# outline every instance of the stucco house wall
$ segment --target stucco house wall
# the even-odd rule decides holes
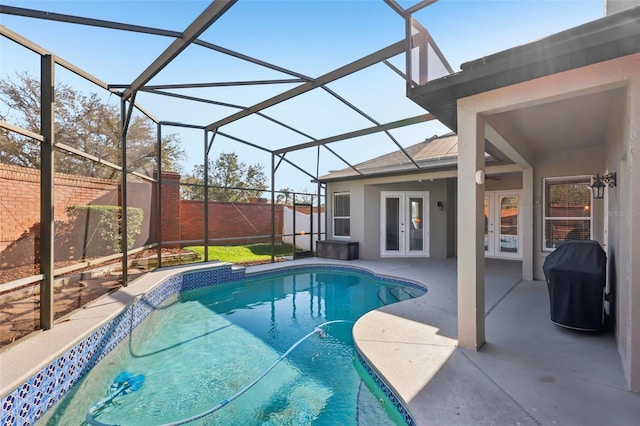
[[[522,173],[519,172],[515,173],[499,174],[499,178],[494,179],[490,176],[486,179],[485,184],[485,191],[494,191],[505,190],[522,189]]]
[[[541,203],[543,177],[603,174],[606,170],[618,172],[617,187],[608,189],[608,206],[601,200],[594,200],[593,206],[594,220],[594,238],[602,243],[606,243],[609,254],[609,267],[613,277],[615,291],[615,331],[623,367],[631,390],[635,392],[640,391],[640,309],[640,215],[640,72],[640,53],[626,56],[494,90],[459,100],[459,107],[479,115],[499,114],[504,111],[572,98],[591,93],[622,90],[626,93],[620,111],[615,108],[607,119],[608,137],[596,148],[579,150],[561,149],[538,153],[533,160],[534,176],[534,268],[535,278],[542,279],[541,268],[545,255],[541,250]],[[606,241],[602,231],[606,213],[609,231]],[[581,123],[567,123],[568,126]]]
[[[592,238],[604,245],[608,253],[609,281],[614,299],[613,312],[618,349],[630,390],[640,393],[640,241],[640,64],[638,18],[640,1],[610,0],[604,4],[608,17],[520,46],[463,64],[461,72],[409,89],[409,97],[434,115],[458,135],[457,160],[460,169],[442,178],[458,178],[456,191],[453,185],[444,185],[448,205],[452,206],[457,191],[458,222],[445,220],[445,238],[438,232],[431,234],[431,248],[439,244],[432,239],[446,240],[446,256],[451,252],[450,235],[458,233],[458,339],[461,347],[476,349],[485,341],[483,235],[483,193],[508,182],[482,182],[481,174],[492,175],[483,158],[486,148],[494,149],[514,162],[515,171],[520,171],[522,192],[521,209],[523,225],[523,278],[543,280],[542,266],[548,254],[543,248],[544,178],[600,175],[617,171],[617,186],[607,189],[604,200],[592,200]],[[375,242],[363,252],[367,257],[379,252],[379,207],[375,208],[380,189],[389,184],[419,179],[406,175],[378,181],[371,177],[366,184],[341,182],[342,188],[358,188],[352,202],[352,218],[363,218],[361,225],[355,222],[353,238],[369,238],[364,229],[374,234]],[[424,178],[436,178],[437,172]]]
[[[542,268],[547,255],[551,252],[544,250],[543,220],[544,208],[543,202],[544,178],[579,176],[591,176],[604,170],[604,149],[600,147],[584,149],[566,150],[540,155],[535,159],[534,172],[534,219],[533,223],[534,229],[534,280],[545,280]],[[592,212],[592,239],[596,240],[601,244],[605,244],[603,237],[603,200],[592,200],[591,208]]]
[[[615,111],[621,122],[619,126],[612,126],[605,154],[605,168],[617,171],[618,183],[616,190],[610,192],[607,209],[609,252],[609,279],[615,301],[616,335],[620,354],[633,391],[640,392],[640,325],[640,261],[640,185],[640,75],[637,71],[640,67],[640,54],[633,57],[636,70],[626,82],[627,95],[625,99],[623,111]]]
[[[623,93],[622,102],[614,102],[603,118],[607,132],[576,148],[568,148],[561,145],[541,147],[530,141],[517,140],[517,133],[511,133],[507,139],[513,146],[530,151],[525,154],[533,171],[533,186],[531,196],[527,200],[523,174],[516,166],[500,173],[487,167],[486,176],[499,175],[501,180],[486,179],[484,190],[523,189],[522,210],[532,209],[532,216],[523,224],[534,232],[529,254],[523,255],[532,257],[534,279],[544,280],[542,267],[549,252],[543,250],[543,204],[544,178],[575,176],[590,176],[616,170],[618,178],[617,187],[608,189],[605,200],[592,200],[592,237],[606,247],[609,259],[609,277],[614,303],[608,307],[613,318],[620,356],[631,390],[640,392],[640,334],[637,327],[640,322],[640,255],[640,72],[640,54],[634,54],[475,95],[464,99],[464,108],[486,117],[488,122],[506,111],[575,98],[586,94],[605,92],[618,96]],[[334,192],[351,191],[351,240],[360,242],[361,258],[376,259],[380,257],[380,190],[430,190],[430,257],[442,258],[456,255],[456,224],[457,170],[449,170],[344,181],[327,182],[329,205]],[[442,200],[446,207],[441,213],[434,204]],[[560,118],[559,125],[578,126],[582,124],[572,122],[562,123]],[[329,206],[329,219],[332,211]]]
[[[331,182],[327,184],[327,200],[328,212],[327,237],[333,238],[333,225],[332,221],[333,203],[333,194],[337,192],[350,192],[351,208],[351,235],[350,240],[359,242],[359,253],[361,259],[380,259],[380,197],[381,191],[429,191],[429,258],[447,258],[455,255],[455,179],[445,175],[452,175],[455,171],[447,171],[444,176],[442,172],[436,175],[426,174],[421,174],[399,177],[382,177]],[[442,211],[435,205],[440,200],[445,206]]]
[[[328,222],[327,227],[327,238],[333,238],[332,212],[333,194],[337,192],[351,192],[351,241],[359,242],[360,259],[381,259],[380,250],[380,195],[382,191],[429,191],[429,258],[442,258],[456,257],[457,232],[456,228],[457,208],[457,179],[454,175],[456,171],[434,171],[412,175],[358,179],[328,182],[327,187]],[[495,179],[491,178],[486,181],[486,191],[513,190],[522,189],[522,173],[518,172],[499,173]],[[444,209],[440,210],[437,206],[438,200],[443,203]]]

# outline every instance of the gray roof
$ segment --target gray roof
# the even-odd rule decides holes
[[[456,134],[451,133],[446,135],[433,137],[404,149],[421,168],[416,168],[413,162],[400,150],[395,151],[363,162],[354,166],[357,171],[350,167],[344,169],[332,171],[328,174],[320,177],[319,181],[342,180],[355,177],[402,173],[423,171],[429,169],[444,167],[451,167],[457,165],[458,141]]]
[[[562,32],[549,36],[535,42],[513,48],[482,58],[462,64],[460,72],[431,81],[424,85],[413,87],[408,96],[415,102],[437,117],[439,121],[455,132],[457,131],[457,108],[456,103],[458,99],[560,72],[640,52],[640,5]]]

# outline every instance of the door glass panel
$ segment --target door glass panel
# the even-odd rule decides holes
[[[488,252],[489,246],[489,197],[485,196],[484,199],[484,250]]]
[[[500,196],[500,252],[507,253],[516,253],[518,249],[518,196]]]
[[[400,229],[399,222],[400,217],[399,213],[400,207],[399,202],[399,198],[386,198],[385,203],[386,203],[385,210],[386,215],[385,234],[385,249],[388,251],[398,251],[400,247],[400,237],[399,233]]]
[[[423,249],[423,198],[409,198],[410,222],[410,231],[409,250],[415,250],[422,251]]]

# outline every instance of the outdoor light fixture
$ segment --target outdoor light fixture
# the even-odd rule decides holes
[[[438,209],[442,211],[443,209],[444,211],[444,205],[442,201],[437,201],[436,206],[437,204]]]
[[[604,191],[606,186],[611,188],[616,187],[617,181],[617,176],[616,172],[610,172],[601,177],[598,173],[593,179],[593,183],[591,184],[591,188],[593,192],[593,199],[602,199],[604,196]]]

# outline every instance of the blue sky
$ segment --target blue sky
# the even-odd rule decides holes
[[[381,0],[308,1],[240,0],[202,35],[201,39],[286,68],[314,78],[404,38],[404,21]],[[455,71],[461,63],[529,42],[601,17],[605,14],[603,0],[551,0],[521,1],[442,0],[413,15],[428,29]],[[130,84],[173,40],[168,38],[4,15],[0,15],[0,23],[110,84]],[[0,0],[1,4],[180,31],[185,29],[210,2],[204,1],[128,1],[110,0],[60,1]],[[331,88],[381,123],[421,114],[423,110],[406,98],[404,81],[386,66],[379,64],[330,84]],[[291,100],[268,108],[264,112],[316,138],[321,138],[373,125],[322,90],[314,90]],[[276,79],[290,78],[283,74],[234,59],[198,46],[191,46],[152,80],[150,84]],[[207,125],[238,110],[197,104],[140,93],[137,100],[160,120]],[[223,127],[221,131],[271,149],[307,142],[305,138],[257,117],[251,117]],[[190,89],[182,93],[245,106],[249,106],[295,86],[294,84],[226,88]],[[383,133],[329,145],[352,164],[398,149]],[[3,38],[0,42],[0,78],[11,78],[15,71],[28,69],[36,76],[39,68],[39,57]],[[270,156],[219,136],[214,144],[213,154],[235,151],[248,163],[262,162],[269,175]],[[426,123],[392,131],[393,136],[405,147],[447,130],[437,123]],[[183,164],[186,173],[202,159],[202,132],[167,128],[180,136],[190,156]],[[282,166],[276,176],[275,188],[314,189],[308,178],[287,166]],[[288,158],[316,174],[316,148],[289,154]],[[320,175],[346,166],[323,148],[320,159]],[[56,70],[58,79],[72,84],[84,91],[101,91],[63,70]],[[391,61],[404,70],[404,59],[401,54]],[[105,101],[118,102],[115,97],[104,94]],[[405,8],[415,1],[401,1]]]

